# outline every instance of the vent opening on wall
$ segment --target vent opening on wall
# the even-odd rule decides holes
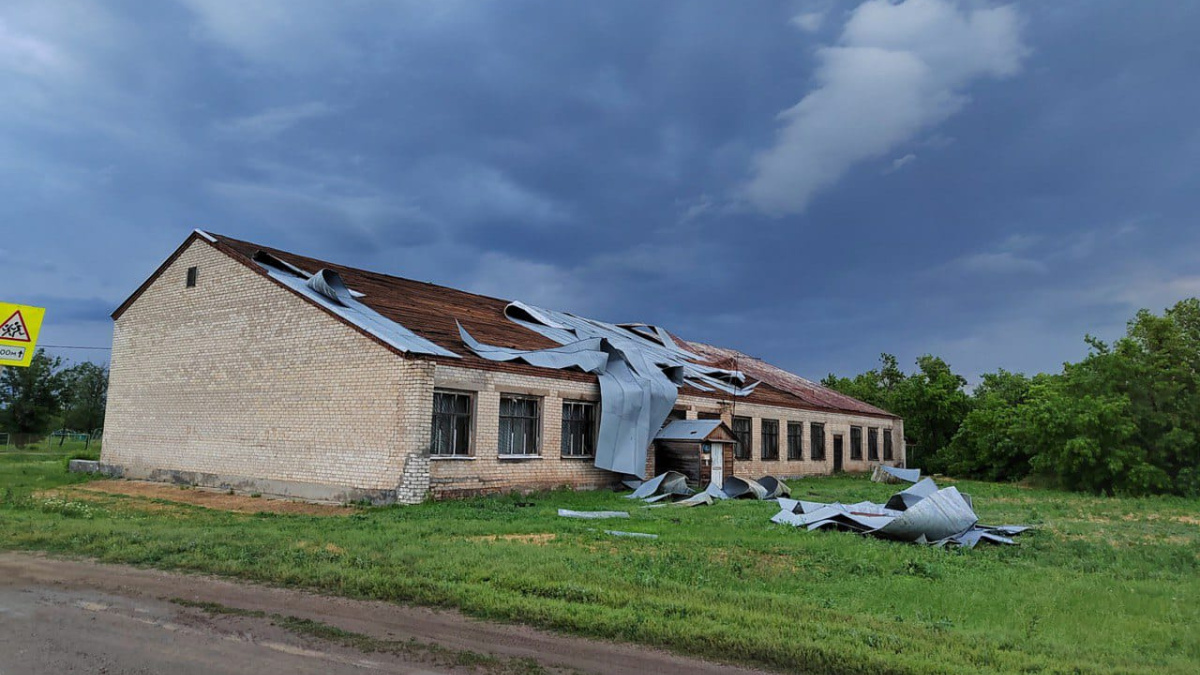
[[[186,287],[190,288],[196,286],[198,275],[198,267],[192,266],[187,269],[186,282]]]

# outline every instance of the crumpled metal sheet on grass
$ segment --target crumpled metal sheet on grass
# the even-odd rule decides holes
[[[765,489],[766,494],[762,499],[772,499],[790,496],[791,492],[789,487],[785,482],[774,476],[767,475],[760,478],[756,481],[759,484]]]
[[[673,471],[668,471],[645,482],[631,494],[625,497],[629,499],[639,499],[649,502],[657,501],[674,495],[691,496],[694,492],[687,484],[687,477],[681,473]]]
[[[691,507],[703,505],[710,505],[714,503],[714,495],[707,491],[702,491],[688,498],[674,503],[675,506],[687,507]]]
[[[876,465],[872,473],[872,481],[884,483],[897,483],[901,482],[916,483],[921,479],[921,473],[920,469],[906,469],[880,464]]]
[[[1024,526],[981,526],[969,499],[954,487],[939,489],[931,479],[927,478],[892,497],[885,505],[863,502],[848,505],[839,503],[826,504],[781,498],[778,502],[782,510],[770,519],[776,523],[813,530],[830,528],[856,532],[894,540],[943,546],[950,545],[971,548],[981,541],[1000,544],[1014,544],[1010,537],[1029,529]]]
[[[511,321],[558,343],[560,347],[541,350],[521,350],[483,344],[472,338],[460,324],[459,331],[465,345],[482,358],[498,361],[522,361],[536,366],[561,369],[576,368],[596,374],[601,390],[600,415],[594,463],[598,468],[638,477],[645,471],[647,449],[675,404],[679,388],[686,384],[708,391],[719,390],[735,396],[748,396],[758,383],[747,383],[744,374],[699,363],[701,357],[680,347],[665,330],[643,324],[612,324],[515,302],[505,307],[505,315]]]
[[[723,483],[721,489],[728,499],[752,498],[761,500],[767,498],[767,489],[756,481],[752,479],[735,476],[730,476],[725,478]]]
[[[558,509],[558,516],[562,517],[586,519],[630,518],[629,512],[619,511],[577,511],[566,509]]]
[[[648,533],[630,532],[609,530],[605,530],[604,533],[612,536],[647,539],[658,539],[658,535]]]

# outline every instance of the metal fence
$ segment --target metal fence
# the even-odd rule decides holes
[[[7,450],[51,450],[55,448],[77,447],[81,442],[85,450],[99,444],[102,439],[103,430],[98,428],[90,431],[81,431],[69,429],[58,429],[49,434],[41,433],[21,433],[0,431],[0,449]]]

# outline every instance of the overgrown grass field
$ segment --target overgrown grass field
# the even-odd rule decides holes
[[[87,479],[65,473],[63,453],[0,453],[0,547],[93,557],[103,561],[204,572],[349,596],[453,607],[478,617],[525,623],[575,634],[660,646],[684,653],[791,673],[1200,673],[1200,501],[1177,498],[1102,498],[1016,486],[960,481],[984,522],[1035,525],[1015,546],[956,551],[881,541],[843,533],[801,531],[770,523],[776,504],[741,500],[691,509],[671,507],[646,509],[613,493],[554,492],[353,511],[346,517],[236,514],[130,497],[52,497],[39,493]],[[817,501],[883,500],[898,488],[854,477],[793,480],[793,496]],[[628,520],[586,521],[556,517],[557,508],[629,510]],[[657,540],[612,537],[605,528],[658,534]]]

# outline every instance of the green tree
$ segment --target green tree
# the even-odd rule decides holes
[[[1023,479],[1032,469],[1033,448],[1029,439],[1018,433],[1021,409],[1028,399],[1033,381],[1019,373],[1012,373],[1002,369],[997,372],[983,375],[981,383],[974,389],[971,410],[967,413],[945,452],[946,469],[953,474],[998,481]],[[1051,376],[1039,375],[1036,380],[1041,381]]]
[[[945,450],[972,406],[971,400],[965,389],[967,382],[962,376],[955,373],[943,359],[928,354],[917,358],[918,371],[904,381],[896,390],[891,411],[904,418],[906,435],[915,441],[915,451],[908,464],[922,468],[927,472],[945,472],[947,463]]]
[[[64,380],[60,372],[62,363],[59,357],[49,358],[40,348],[32,358],[29,367],[5,367],[0,375],[0,406],[4,407],[0,419],[7,430],[17,433],[40,433],[48,431],[54,418],[60,412]]]
[[[103,426],[107,395],[108,379],[108,371],[107,367],[89,362],[83,362],[63,371],[64,387],[63,400],[63,426],[80,431],[89,432]]]

